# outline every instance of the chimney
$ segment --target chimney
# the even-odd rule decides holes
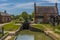
[[[34,12],[35,22],[36,24],[36,3],[34,1]]]
[[[34,12],[36,15],[36,3],[34,1]]]
[[[58,8],[58,4],[56,2],[55,5],[57,10],[57,14],[59,14]]]
[[[36,2],[34,2],[34,6],[36,6]]]

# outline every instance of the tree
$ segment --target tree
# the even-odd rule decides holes
[[[32,21],[32,15],[29,15],[29,20]]]
[[[15,15],[11,15],[11,18],[14,19],[15,19]]]
[[[14,18],[19,19],[20,15],[16,15],[16,17]]]
[[[32,12],[32,18],[34,18],[34,12]]]
[[[25,21],[28,20],[28,13],[24,11],[24,13],[23,11],[21,15]]]

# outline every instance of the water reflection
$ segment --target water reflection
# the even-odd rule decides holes
[[[16,40],[34,40],[34,35],[29,35],[26,34],[22,35],[18,35]]]
[[[52,39],[48,36],[41,32],[36,32],[28,30],[22,30],[24,31],[19,31],[21,32],[17,35],[16,40],[54,40]]]

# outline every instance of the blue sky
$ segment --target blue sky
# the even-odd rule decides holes
[[[0,12],[3,12],[5,9],[7,12],[7,13],[15,15],[21,14],[24,10],[25,11],[30,14],[34,11],[34,2],[38,3],[37,4],[37,6],[55,6],[56,1],[58,4],[59,14],[60,12],[60,0],[0,0]]]

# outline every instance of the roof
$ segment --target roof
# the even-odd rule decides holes
[[[57,8],[54,6],[36,6],[36,12],[39,13],[57,13]]]
[[[8,13],[0,12],[0,15],[3,16],[10,16]]]

